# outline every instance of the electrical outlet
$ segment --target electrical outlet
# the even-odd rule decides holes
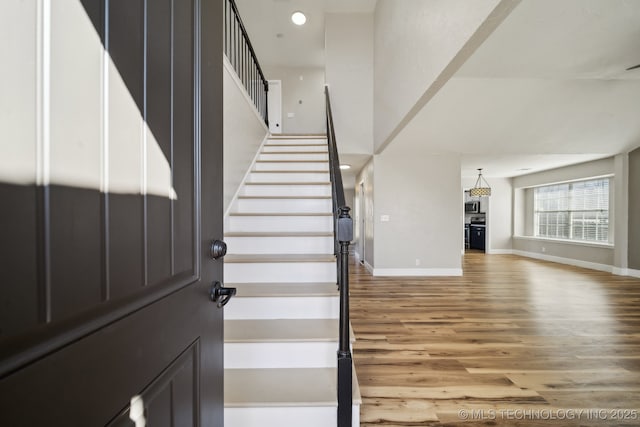
[[[542,247],[541,250],[544,254],[546,251],[546,247]]]
[[[420,259],[416,259],[415,261],[415,265],[418,266],[420,266],[421,262]]]

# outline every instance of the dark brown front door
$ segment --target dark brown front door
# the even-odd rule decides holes
[[[147,426],[223,426],[222,310],[208,299],[211,283],[222,278],[222,261],[209,258],[209,242],[222,236],[222,4],[220,0],[72,0],[9,2],[4,12],[11,13],[17,29],[31,25],[35,40],[15,38],[10,43],[25,43],[21,50],[3,46],[3,67],[13,67],[20,90],[15,91],[5,83],[3,97],[13,97],[15,117],[3,121],[0,150],[5,169],[0,173],[0,426],[131,426],[145,418]],[[25,124],[33,122],[33,132],[24,132]],[[21,73],[34,74],[20,83]]]

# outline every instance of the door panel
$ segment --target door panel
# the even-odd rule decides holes
[[[0,229],[3,233],[0,302],[0,425],[133,425],[128,414],[131,397],[142,396],[149,425],[222,426],[222,311],[208,300],[209,285],[222,277],[222,263],[208,259],[208,242],[222,236],[222,34],[220,27],[222,7],[221,0],[55,0],[31,0],[36,6],[25,11],[22,0],[8,0],[0,8],[0,24],[7,25],[15,15],[39,35],[35,49],[30,50],[37,78],[21,82],[36,92],[38,101],[33,111],[20,109],[21,118],[0,131],[0,155],[10,164],[24,160],[25,168],[0,172]],[[19,150],[3,136],[21,134],[17,128],[28,122],[37,123],[34,137],[23,141],[29,150]],[[2,46],[2,55],[10,60],[25,53]],[[28,164],[29,153],[35,153],[35,164]]]

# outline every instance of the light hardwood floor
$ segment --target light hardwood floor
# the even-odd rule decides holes
[[[583,269],[508,255],[486,255],[473,253],[464,256],[464,277],[404,278],[373,277],[360,265],[351,265],[351,319],[356,338],[354,359],[363,399],[361,414],[362,426],[615,426],[640,426],[640,279]]]

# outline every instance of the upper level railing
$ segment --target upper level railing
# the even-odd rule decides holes
[[[349,286],[349,246],[353,236],[353,221],[349,214],[350,208],[346,205],[340,164],[337,147],[330,100],[329,88],[325,85],[326,112],[330,175],[332,194],[334,221],[334,249],[337,260],[337,282],[340,294],[339,344],[338,357],[338,427],[351,427],[352,421],[352,357],[350,347]]]
[[[224,10],[224,52],[239,78],[243,84],[248,94],[268,127],[268,83],[260,66],[258,60],[247,33],[239,14],[235,0],[226,0]]]

